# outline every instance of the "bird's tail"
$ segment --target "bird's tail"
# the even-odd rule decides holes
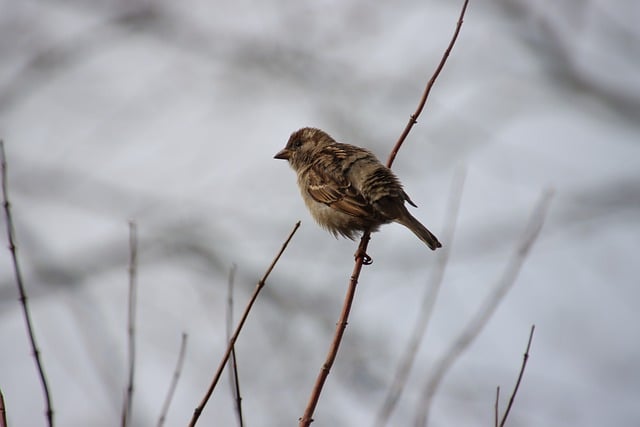
[[[421,240],[432,250],[442,247],[442,245],[438,240],[436,236],[432,233],[405,209],[402,215],[395,220],[397,222],[407,227]]]

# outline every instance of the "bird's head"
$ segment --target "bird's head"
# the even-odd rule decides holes
[[[323,147],[327,145],[335,142],[329,135],[320,129],[307,127],[295,131],[290,137],[285,147],[274,156],[274,158],[287,160],[296,171],[304,164],[308,164]]]

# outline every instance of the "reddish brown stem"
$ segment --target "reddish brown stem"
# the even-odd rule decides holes
[[[360,244],[356,253],[356,260],[339,320],[337,323],[335,334],[328,353],[326,359],[321,368],[312,391],[310,399],[303,415],[299,420],[299,427],[308,426],[314,421],[312,417],[318,402],[322,389],[337,355],[340,344],[347,325],[348,319],[355,293],[359,276],[366,257],[366,252],[371,233],[366,232],[361,239]]]
[[[280,250],[257,285],[251,298],[247,305],[238,325],[235,330],[228,343],[227,348],[219,365],[213,379],[200,404],[195,409],[189,424],[190,427],[195,426],[202,412],[213,392],[220,378],[232,351],[235,345],[237,339],[248,317],[250,311],[260,292],[265,285],[268,277],[288,245],[294,234],[300,226],[300,221],[298,221],[283,244]]]
[[[6,413],[5,406],[4,398],[1,389],[0,392],[0,427],[7,427]]]
[[[441,72],[456,42],[462,26],[469,0],[465,0],[460,13],[454,33],[436,69],[432,75],[425,88],[423,94],[415,111],[411,116],[398,140],[394,146],[388,158],[387,165],[390,168],[399,150],[412,128],[417,122],[418,117],[421,115],[429,95],[434,84]]]

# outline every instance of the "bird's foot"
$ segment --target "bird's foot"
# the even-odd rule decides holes
[[[360,257],[362,260],[363,265],[371,265],[373,262],[372,258],[363,250],[359,247],[357,251],[355,252],[354,257],[357,262]]]

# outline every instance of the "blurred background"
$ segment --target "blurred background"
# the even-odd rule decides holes
[[[155,425],[177,358],[182,331],[189,335],[185,364],[166,425],[186,425],[206,389],[225,348],[227,280],[232,263],[236,263],[235,318],[296,220],[303,224],[269,280],[237,344],[244,413],[249,427],[295,425],[303,410],[333,334],[353,262],[356,243],[335,239],[314,224],[300,198],[294,175],[285,162],[272,159],[297,127],[318,126],[340,141],[368,147],[384,160],[414,109],[454,30],[462,2],[435,0],[372,4],[365,1],[151,1],[133,0],[0,1],[0,130],[9,162],[9,186],[21,262],[40,349],[51,388],[56,421],[59,426],[110,426],[119,423],[127,372],[128,221],[136,220],[139,231],[137,354],[133,426]],[[445,378],[432,406],[430,426],[492,426],[495,387],[501,385],[504,405],[518,373],[531,324],[537,324],[531,356],[509,423],[513,426],[637,426],[640,422],[640,320],[638,316],[640,220],[640,3],[627,0],[471,1],[459,39],[420,119],[393,166],[418,208],[412,212],[441,237],[452,180],[461,168],[467,173],[455,238],[449,242],[451,257],[432,321],[390,425],[412,425],[424,383],[443,354],[494,289],[544,188],[556,190],[547,221],[517,280],[489,323]],[[374,235],[368,250],[375,262],[364,269],[343,345],[316,412],[314,426],[372,426],[418,314],[437,257],[404,228],[394,223]],[[44,406],[18,299],[9,250],[0,254],[0,381],[11,426],[44,425]],[[237,425],[226,374],[201,417],[201,425]]]

